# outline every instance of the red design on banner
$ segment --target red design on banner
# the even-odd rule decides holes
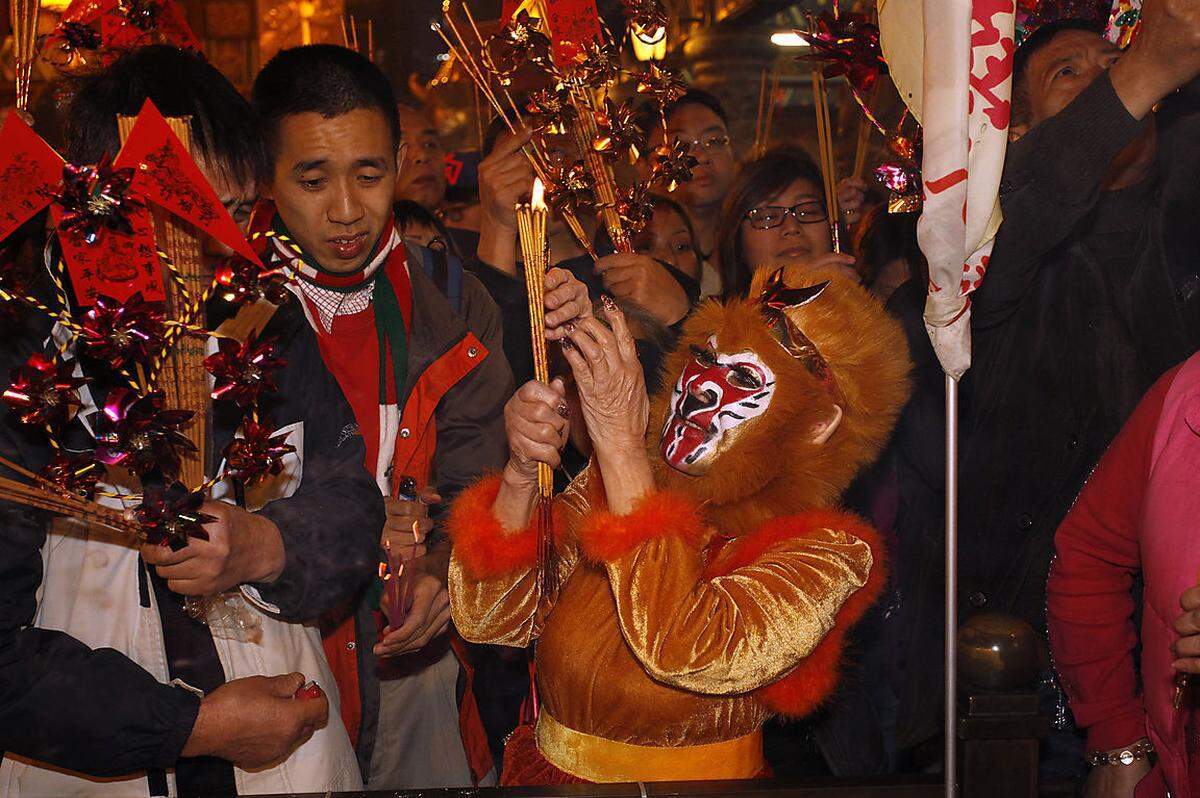
[[[228,214],[214,191],[156,107],[147,99],[116,162],[116,166],[131,166],[135,168],[134,188],[150,202],[172,213],[261,267],[261,263],[240,229]]]
[[[595,0],[551,0],[545,4],[551,36],[554,44],[554,59],[557,64],[563,65],[571,63],[581,46],[597,40],[602,36]]]
[[[507,25],[521,4],[519,0],[503,0],[501,14],[499,20],[501,26]]]
[[[0,186],[4,187],[0,200],[0,240],[5,239],[47,205],[62,179],[63,159],[47,144],[15,113],[9,113],[0,132]]]
[[[129,213],[128,220],[132,228],[131,235],[108,229],[95,244],[87,244],[81,235],[70,233],[61,234],[59,238],[76,297],[80,305],[92,305],[99,295],[109,296],[121,303],[139,291],[147,301],[164,301],[165,294],[155,246],[151,213],[147,207],[143,206]],[[57,226],[64,211],[56,204],[51,206],[51,215]]]
[[[976,0],[972,6],[973,21],[982,27],[973,34],[971,40],[971,69],[969,81],[972,92],[970,99],[972,113],[974,106],[974,95],[978,94],[987,104],[984,112],[995,129],[1004,130],[1009,126],[1011,107],[1010,101],[1001,99],[994,91],[1012,75],[1014,46],[1013,38],[1002,36],[1001,30],[992,22],[995,15],[1013,13],[1013,0]],[[981,77],[975,74],[975,54],[977,49],[995,47],[998,43],[1003,53],[1002,57],[992,56],[985,58],[983,64],[985,71]]]
[[[926,188],[933,194],[939,194],[960,183],[966,180],[968,176],[968,171],[964,168],[960,168],[940,178],[925,181]]]
[[[975,264],[967,263],[964,268],[964,275],[960,285],[960,293],[964,295],[969,293],[979,288],[985,276],[990,260],[990,256],[984,255],[979,263]]]

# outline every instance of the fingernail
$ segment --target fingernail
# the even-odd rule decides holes
[[[617,310],[617,306],[613,298],[606,293],[601,293],[600,297],[603,305],[606,310],[611,311]]]
[[[559,402],[555,408],[556,412],[560,417],[565,418],[570,418],[570,409],[568,405],[564,402]]]
[[[573,333],[576,329],[576,324],[572,321],[573,322],[568,322],[564,325],[564,329],[569,333]]]

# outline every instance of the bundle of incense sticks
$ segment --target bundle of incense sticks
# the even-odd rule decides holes
[[[16,108],[23,111],[28,109],[32,68],[36,50],[36,43],[41,0],[11,0],[11,18],[14,46],[16,98]]]
[[[352,13],[348,18],[345,14],[340,17],[341,30],[344,48],[351,49],[364,55],[373,63],[374,59],[373,20],[369,19],[366,22],[366,51],[360,50],[359,27]]]
[[[633,251],[632,244],[621,220],[617,207],[618,202],[616,180],[610,163],[592,145],[598,134],[596,122],[597,109],[592,94],[586,87],[574,86],[572,92],[575,106],[579,109],[577,123],[572,127],[579,150],[583,154],[587,170],[595,182],[595,191],[603,222],[616,251],[628,253]]]
[[[197,451],[184,455],[179,479],[192,490],[206,483],[207,454],[210,447],[210,391],[205,366],[205,340],[182,334],[182,327],[179,332],[167,338],[165,344],[166,356],[153,365],[150,379],[160,378],[168,406],[195,410],[195,415],[185,431]],[[194,325],[199,321],[214,282],[204,273],[200,241],[186,225],[167,213],[155,213],[155,233],[159,246],[166,253],[172,279],[166,281],[167,309],[169,316]],[[190,150],[190,130],[187,118],[167,118],[167,123],[183,145]],[[118,117],[118,128],[123,142],[133,128],[135,117]]]
[[[139,523],[119,510],[107,507],[61,488],[49,480],[22,467],[6,458],[0,457],[0,465],[30,481],[24,482],[6,477],[0,477],[0,499],[70,517],[99,524],[134,535],[141,535]]]
[[[837,201],[835,159],[826,84],[823,72],[819,68],[812,71],[813,102],[816,115],[820,166],[823,178],[825,202],[829,220],[834,252],[841,252],[838,220],[840,215]]]
[[[534,358],[535,379],[545,384],[549,382],[549,368],[545,334],[544,280],[549,258],[547,247],[547,208],[544,202],[544,186],[540,180],[535,179],[531,202],[516,206],[520,245],[523,258],[531,332],[531,341]],[[553,473],[549,465],[538,462],[538,500],[535,510],[538,545],[539,578],[544,591],[556,590],[556,570],[553,560],[553,537],[551,504],[553,495]]]
[[[490,64],[491,60],[486,42],[483,38],[468,5],[464,2],[458,4],[468,25],[460,26],[455,20],[450,0],[443,0],[443,14],[450,36],[437,21],[430,25],[449,49],[450,54],[462,64],[465,71],[511,133],[515,133],[521,122],[522,115],[506,86],[495,78],[496,71]],[[551,160],[540,143],[534,139],[522,149],[533,167],[536,175],[545,185],[551,185]],[[575,214],[563,208],[559,213],[581,247],[595,260],[597,256],[590,239]],[[463,28],[470,32],[470,42],[462,35]]]
[[[780,73],[778,68],[773,68],[768,75],[768,69],[762,70],[761,76],[754,149],[755,157],[761,157],[769,147],[773,119],[777,103],[777,99],[780,81]]]

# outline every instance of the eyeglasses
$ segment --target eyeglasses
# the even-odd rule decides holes
[[[702,140],[694,140],[683,142],[687,144],[690,152],[693,148],[698,148],[704,152],[708,153],[717,150],[721,150],[729,146],[730,138],[726,135],[718,134],[706,138]]]
[[[746,214],[746,218],[750,221],[752,228],[762,230],[771,229],[782,225],[789,213],[801,224],[813,224],[827,221],[827,213],[821,202],[813,200],[807,200],[791,207],[777,206],[764,206],[752,209]]]

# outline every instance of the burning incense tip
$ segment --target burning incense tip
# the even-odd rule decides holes
[[[532,192],[531,207],[535,210],[545,210],[547,207],[544,200],[544,187],[541,179],[535,177]]]

